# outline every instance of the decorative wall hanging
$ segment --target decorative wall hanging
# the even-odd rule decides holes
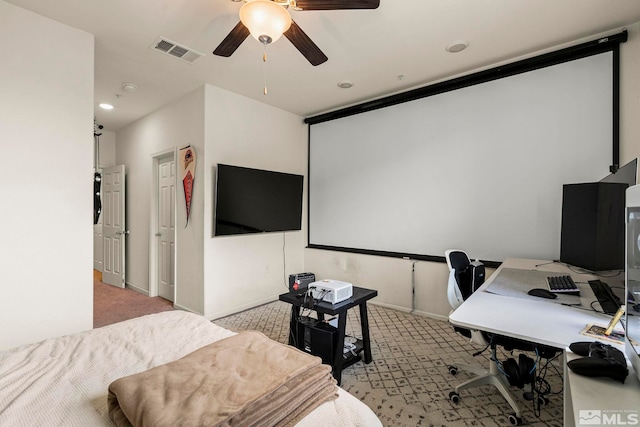
[[[195,150],[189,145],[179,149],[179,160],[185,197],[186,213],[186,221],[185,228],[188,224],[191,210],[192,195],[195,176],[195,167],[196,161]]]

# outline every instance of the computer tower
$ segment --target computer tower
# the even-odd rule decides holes
[[[593,271],[624,269],[625,263],[625,192],[628,185],[621,183],[597,182],[595,183],[569,184],[563,186],[560,261],[578,267]]]
[[[329,324],[309,317],[301,316],[291,321],[291,333],[294,338],[294,345],[299,349],[321,358],[324,364],[333,365],[333,358],[337,343],[337,329]]]

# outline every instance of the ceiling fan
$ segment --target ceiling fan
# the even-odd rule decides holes
[[[240,11],[241,20],[231,31],[213,52],[215,55],[227,57],[231,56],[235,51],[250,34],[265,45],[277,39],[278,34],[273,38],[268,35],[260,34],[254,34],[243,22],[243,10],[253,3],[265,3],[273,9],[270,3],[274,3],[283,10],[290,25],[283,34],[313,66],[324,63],[328,58],[300,27],[291,19],[287,9],[290,8],[297,11],[322,10],[372,9],[378,8],[380,0],[253,0],[244,0],[245,4]],[[231,0],[237,2],[242,0]]]

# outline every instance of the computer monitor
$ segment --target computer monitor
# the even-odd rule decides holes
[[[625,352],[640,380],[640,377],[640,332],[640,185],[636,185],[626,189],[626,257],[625,280],[626,307],[625,314],[625,330],[626,334],[625,343]]]

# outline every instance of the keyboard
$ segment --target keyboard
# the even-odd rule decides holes
[[[604,312],[611,315],[615,314],[622,304],[619,298],[614,294],[609,285],[599,280],[590,280],[589,283]]]
[[[548,287],[551,292],[569,295],[580,295],[579,289],[571,277],[567,275],[561,276],[553,276],[547,277]]]

